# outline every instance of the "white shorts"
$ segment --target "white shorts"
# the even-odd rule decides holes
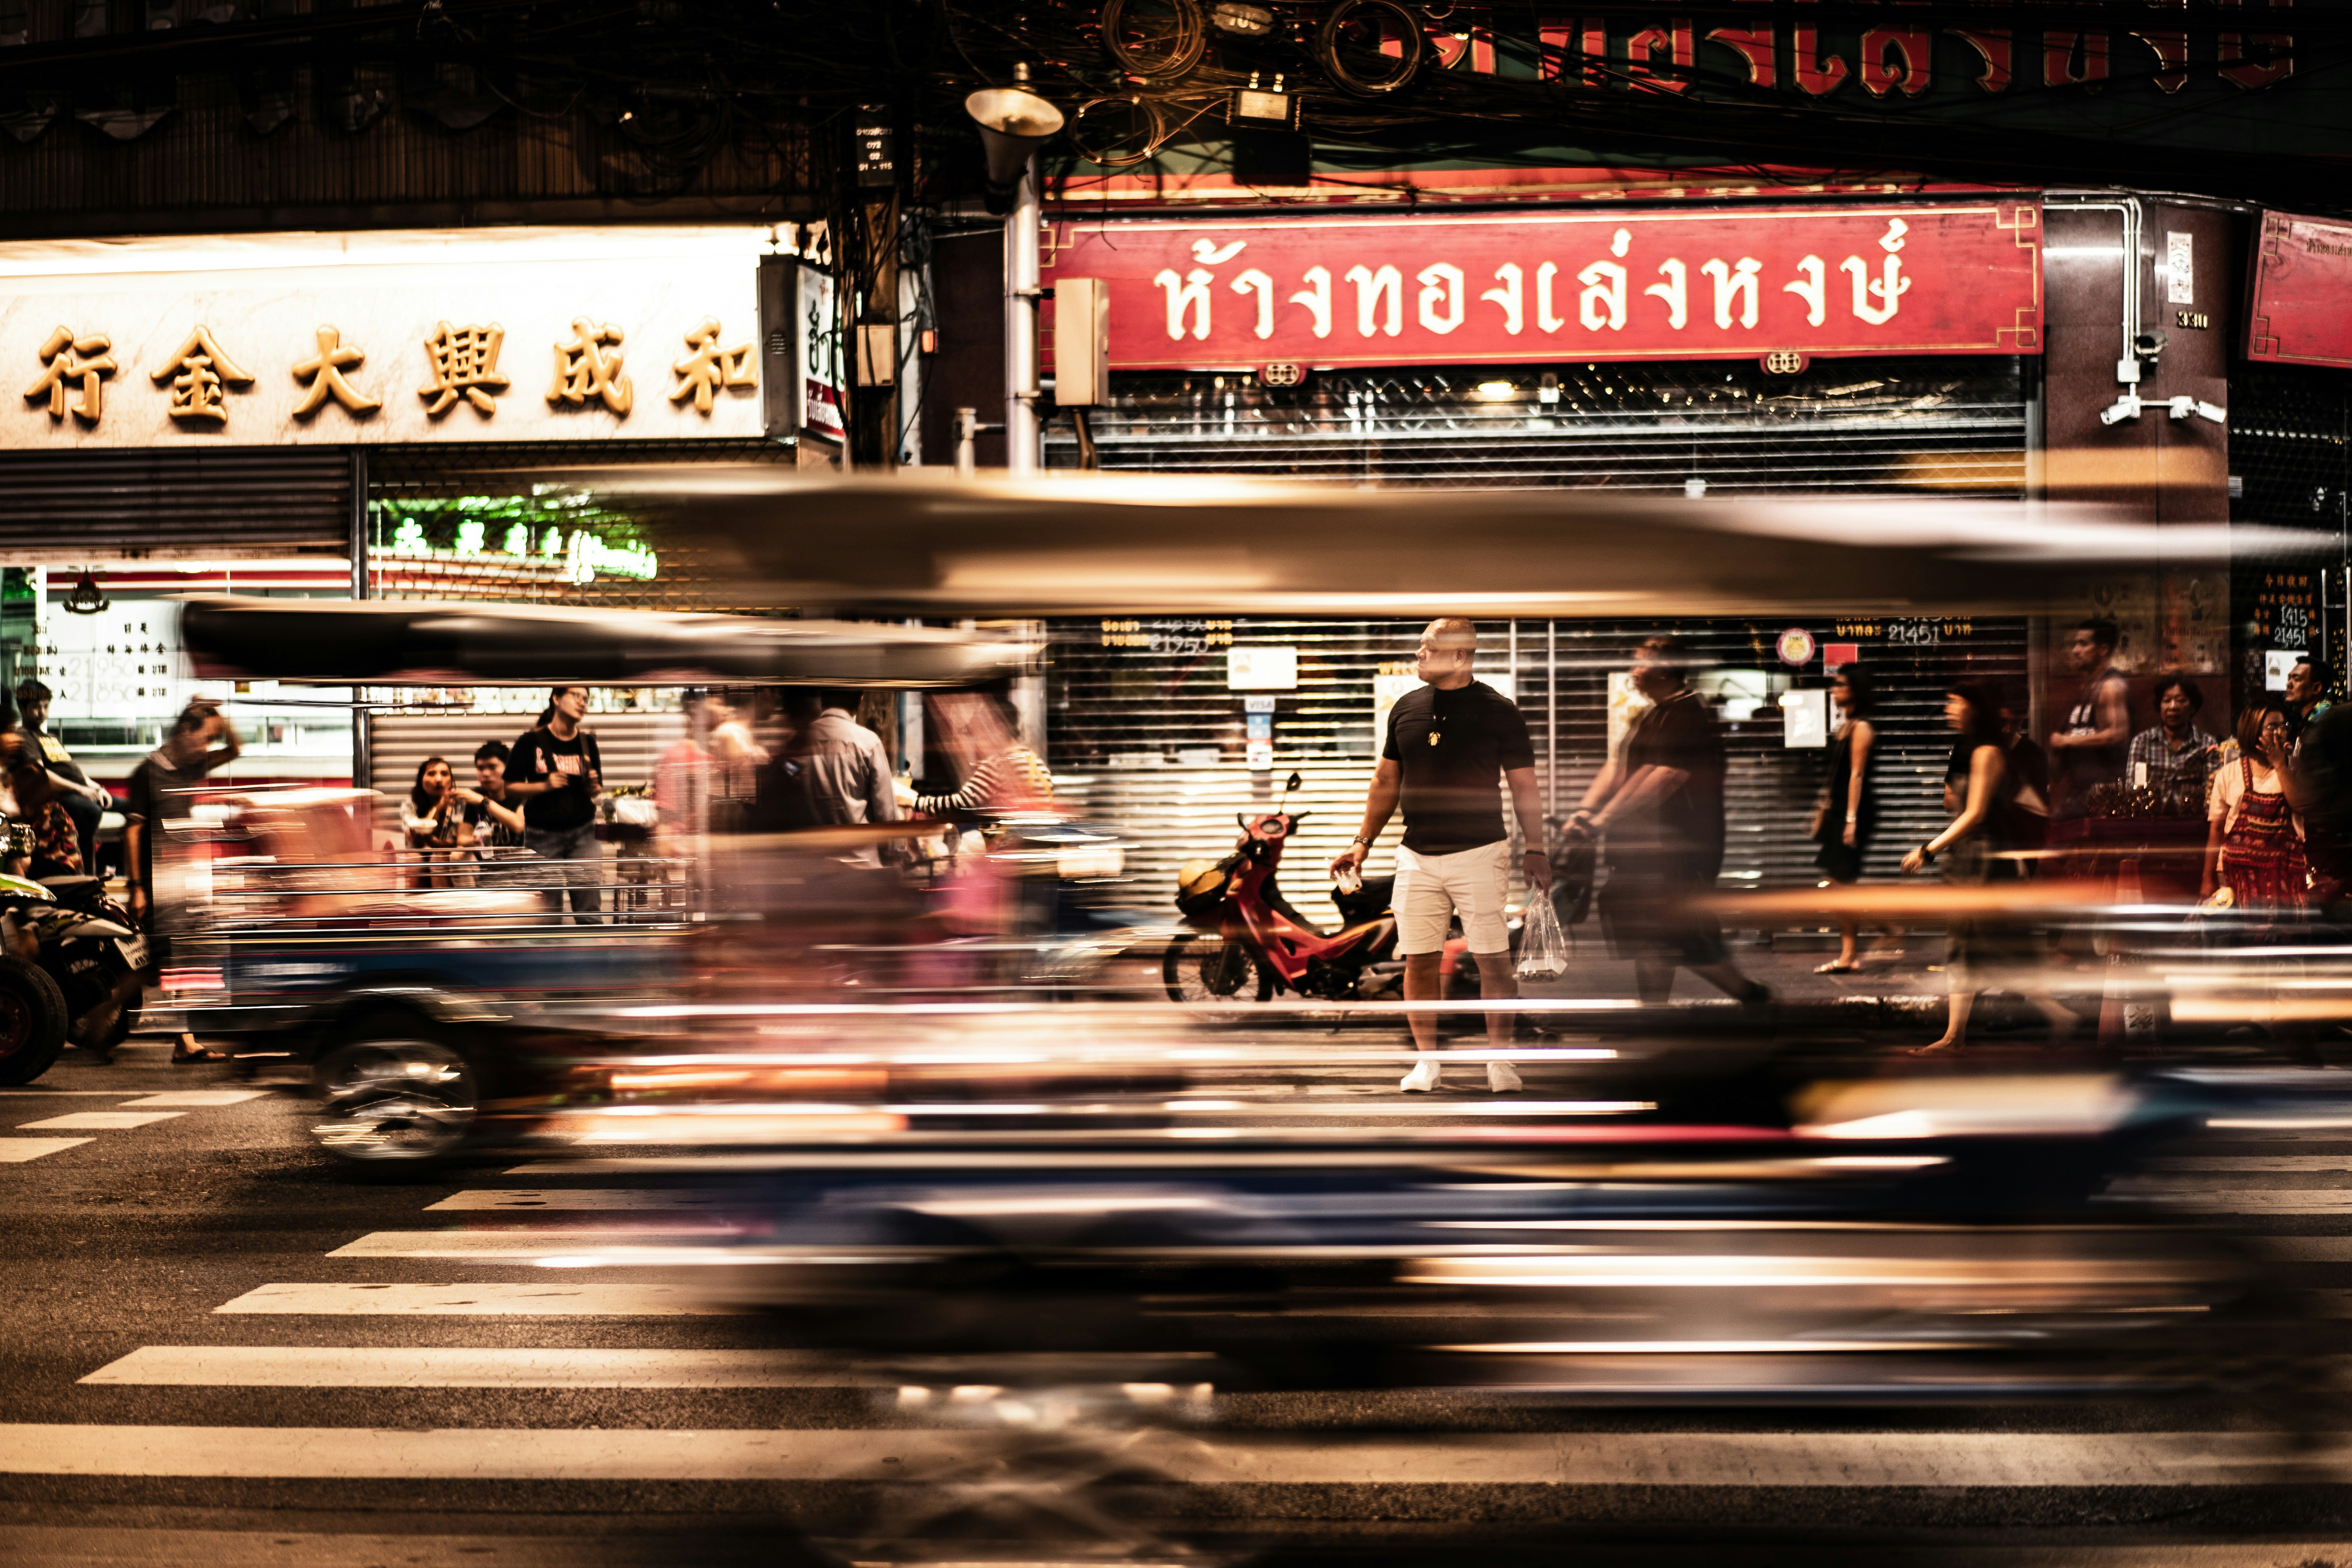
[[[1401,847],[1397,853],[1397,885],[1393,903],[1399,924],[1399,954],[1406,956],[1441,952],[1444,948],[1450,915],[1459,915],[1472,953],[1507,953],[1510,945],[1505,910],[1509,868],[1510,842],[1507,839],[1467,850],[1444,855],[1423,854]]]

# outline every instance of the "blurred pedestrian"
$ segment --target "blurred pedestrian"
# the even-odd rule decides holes
[[[2304,824],[2290,800],[2286,783],[2292,721],[2285,707],[2263,700],[2241,710],[2235,728],[2239,755],[2212,777],[2208,804],[2209,834],[2200,899],[2209,899],[2226,887],[2232,909],[2259,911],[2301,910],[2307,903],[2309,878]]]
[[[2204,697],[2197,682],[2184,675],[2170,673],[2159,677],[2153,689],[2159,723],[2135,735],[2128,752],[2133,787],[2146,787],[2153,794],[2160,816],[2201,816],[2210,781],[2218,762],[2219,741],[2195,724],[2195,718],[2201,710]]]
[[[2068,649],[2069,661],[2083,683],[2062,724],[2051,735],[2049,750],[2056,791],[2053,814],[2058,821],[2076,820],[2089,816],[2091,792],[2101,785],[2123,780],[2132,734],[2127,680],[2113,661],[2120,633],[2114,620],[2093,616],[2079,623]]]
[[[1603,922],[1618,955],[1634,962],[1636,993],[1644,1004],[1664,1004],[1671,994],[1676,966],[1684,966],[1746,1005],[1767,1004],[1773,993],[1744,974],[1731,959],[1717,916],[1696,906],[1716,889],[1725,849],[1725,757],[1720,727],[1701,696],[1686,681],[1694,658],[1679,638],[1659,636],[1641,644],[1634,654],[1631,682],[1652,706],[1635,715],[1617,757],[1602,766],[1565,829],[1572,837],[1605,837],[1610,876],[1601,896]]]
[[[165,853],[159,876],[158,850],[171,823],[189,820],[194,813],[193,795],[206,775],[235,760],[242,752],[239,738],[216,704],[200,700],[190,702],[177,717],[164,743],[141,762],[131,775],[125,805],[125,875],[131,914],[146,927],[152,963],[157,974],[168,963],[173,939],[184,926],[190,913],[183,884],[182,857]],[[225,1062],[228,1057],[199,1047],[192,1034],[181,1033],[172,1059],[176,1063]]]
[[[2311,872],[2311,907],[2329,910],[2330,918],[2342,923],[2352,912],[2345,904],[2347,889],[2352,889],[2352,706],[2336,704],[2315,715],[2301,738],[2286,781],[2305,831],[2305,847]]]
[[[444,887],[455,885],[448,864],[457,851],[473,841],[463,814],[463,803],[453,797],[453,771],[445,757],[432,756],[420,763],[409,796],[401,805],[401,820],[407,847],[422,858],[417,887]]]
[[[771,784],[763,809],[775,826],[790,829],[831,826],[892,823],[900,820],[887,754],[878,735],[855,719],[862,694],[855,690],[829,689],[795,693],[787,705],[787,715],[795,729],[792,739],[765,772]],[[869,846],[846,858],[878,868],[883,858],[879,846]]]
[[[1969,768],[1958,811],[1948,826],[1906,856],[1901,869],[1912,875],[1945,858],[1943,879],[1958,889],[2012,889],[2024,879],[2013,847],[2021,836],[2019,797],[2023,782],[2011,764],[2011,748],[2004,743],[2000,709],[1988,689],[1973,682],[1958,682],[1947,690],[1944,718],[1967,750]],[[2072,1012],[2032,980],[2039,958],[2030,932],[2011,914],[1958,905],[1948,926],[1947,969],[1949,994],[1947,1030],[1937,1041],[1911,1050],[1915,1056],[1964,1048],[1975,997],[1985,989],[2010,989],[2022,994],[2049,1020],[2053,1038],[2063,1040],[2079,1024]]]
[[[1830,695],[1843,717],[1833,738],[1822,796],[1813,816],[1812,837],[1819,847],[1815,862],[1829,882],[1842,887],[1858,883],[1878,815],[1879,798],[1876,773],[1880,753],[1873,717],[1877,710],[1874,683],[1866,669],[1847,664],[1834,673]],[[1816,968],[1816,974],[1853,973],[1859,968],[1857,920],[1842,914],[1837,919],[1842,942],[1837,958]],[[1878,951],[1891,954],[1901,930],[1889,924]]]
[[[913,809],[926,816],[980,815],[1052,802],[1053,778],[1042,760],[1021,738],[1018,710],[1003,692],[986,692],[969,697],[959,694],[935,702],[944,748],[962,761],[964,770],[957,789],[950,794],[910,796]]]
[[[85,867],[96,869],[96,837],[103,815],[114,804],[109,791],[92,780],[74,760],[65,743],[46,726],[55,694],[41,680],[28,678],[18,684],[15,693],[19,714],[18,726],[38,750],[47,771],[60,782],[57,801],[74,826],[79,860]]]
[[[1474,677],[1476,629],[1465,617],[1443,617],[1431,621],[1418,642],[1415,673],[1424,683],[1394,702],[1359,834],[1328,868],[1335,879],[1359,872],[1381,830],[1401,805],[1405,823],[1393,902],[1408,1003],[1443,1000],[1443,959],[1451,919],[1458,917],[1480,976],[1482,999],[1503,1000],[1518,995],[1506,912],[1510,876],[1510,835],[1501,814],[1498,781],[1508,788],[1524,840],[1523,874],[1533,897],[1547,894],[1550,879],[1540,797],[1526,722],[1511,700]],[[1417,1052],[1427,1053],[1399,1086],[1405,1091],[1431,1091],[1442,1087],[1436,1016],[1416,1012],[1407,1016]],[[1489,1048],[1507,1048],[1513,1038],[1513,1015],[1491,1011],[1486,1017]],[[1489,1060],[1488,1088],[1497,1093],[1523,1088],[1516,1069],[1506,1061]]]
[[[510,751],[505,786],[508,796],[521,801],[524,846],[543,862],[551,884],[544,896],[549,909],[561,925],[567,894],[573,923],[601,923],[604,851],[595,834],[595,799],[601,789],[601,753],[594,735],[583,725],[589,699],[585,686],[553,687],[550,701],[538,724],[520,737]]]

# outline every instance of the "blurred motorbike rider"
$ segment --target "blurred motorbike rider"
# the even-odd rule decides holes
[[[1724,753],[1719,725],[1686,677],[1692,656],[1679,638],[1657,636],[1642,643],[1635,650],[1630,682],[1652,705],[1634,718],[1618,755],[1598,773],[1566,829],[1572,836],[1607,837],[1610,878],[1601,898],[1604,923],[1618,955],[1633,961],[1637,994],[1645,1005],[1664,1004],[1670,996],[1676,965],[1684,966],[1749,1005],[1769,1002],[1770,989],[1748,978],[1731,961],[1717,918],[1690,906],[1716,887],[1725,849]]]
[[[176,719],[170,737],[132,771],[125,804],[125,863],[131,913],[147,928],[152,965],[158,971],[168,963],[170,942],[186,915],[176,866],[165,857],[165,876],[159,880],[156,867],[158,845],[169,822],[188,819],[194,813],[193,793],[207,774],[235,760],[242,752],[238,736],[215,704],[199,700],[191,701]],[[172,1059],[176,1063],[226,1061],[227,1057],[198,1047],[192,1033],[182,1033]]]
[[[47,771],[73,787],[59,789],[57,802],[73,825],[80,863],[94,867],[95,838],[103,814],[111,805],[110,795],[75,763],[62,740],[46,729],[54,693],[42,681],[28,678],[18,684],[15,693],[20,715],[19,729],[40,752]]]
[[[1405,960],[1404,994],[1409,1002],[1439,1000],[1442,991],[1441,962],[1451,915],[1459,914],[1488,1000],[1517,995],[1505,912],[1509,876],[1509,837],[1500,811],[1497,775],[1507,784],[1527,847],[1522,874],[1535,897],[1548,892],[1552,870],[1544,846],[1542,806],[1525,721],[1512,701],[1472,676],[1477,631],[1465,617],[1432,620],[1418,642],[1415,672],[1424,683],[1394,703],[1359,834],[1328,868],[1334,879],[1360,870],[1374,840],[1402,803],[1406,830],[1397,858],[1398,952]],[[1409,1016],[1416,1049],[1428,1055],[1400,1083],[1404,1091],[1430,1091],[1442,1087],[1435,1016],[1417,1012]],[[1508,1062],[1488,1062],[1488,1087],[1496,1093],[1517,1090],[1522,1081]],[[1513,1035],[1511,1014],[1488,1014],[1489,1047],[1507,1048]]]

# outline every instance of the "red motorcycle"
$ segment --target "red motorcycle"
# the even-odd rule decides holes
[[[1401,986],[1403,962],[1396,956],[1397,923],[1390,908],[1395,878],[1368,879],[1353,892],[1335,887],[1330,896],[1344,923],[1328,934],[1293,907],[1279,889],[1276,876],[1286,846],[1307,814],[1283,810],[1302,778],[1293,772],[1275,812],[1255,816],[1236,814],[1244,832],[1233,853],[1220,859],[1190,861],[1179,872],[1177,907],[1195,931],[1171,943],[1163,961],[1163,981],[1171,1000],[1197,1005],[1269,1001],[1280,991],[1326,1000],[1364,999]],[[1442,961],[1448,989],[1467,943],[1452,935]]]

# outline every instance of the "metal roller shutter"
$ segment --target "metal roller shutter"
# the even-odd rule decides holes
[[[1790,376],[1751,363],[1480,367],[1314,373],[1298,387],[1267,389],[1248,374],[1122,374],[1092,425],[1104,468],[1229,473],[1399,486],[1539,487],[1581,485],[1691,493],[1832,493],[2014,497],[2023,492],[2029,364],[2013,358],[1822,360]],[[1273,774],[1245,771],[1243,702],[1224,687],[1224,647],[1202,646],[1202,623],[1147,622],[1114,645],[1097,622],[1055,623],[1049,752],[1071,803],[1133,836],[1130,863],[1155,899],[1182,861],[1229,848],[1236,810],[1267,808],[1292,768],[1306,778],[1296,802],[1312,813],[1286,861],[1310,913],[1320,867],[1354,832],[1372,763],[1372,676],[1384,661],[1409,668],[1420,622],[1240,620],[1215,623],[1218,637],[1299,647],[1299,689],[1278,697]],[[1481,623],[1480,669],[1512,672],[1555,816],[1574,804],[1606,754],[1606,683],[1642,635],[1675,631],[1719,669],[1787,674],[1772,650],[1782,624],[1717,621],[1668,625],[1525,621]],[[1822,640],[1857,641],[1883,697],[1882,822],[1865,874],[1891,876],[1903,850],[1937,830],[1948,742],[1939,716],[1945,684],[1965,674],[2008,689],[2023,718],[2026,626],[2004,622],[1808,626]],[[1784,748],[1780,712],[1771,706],[1727,725],[1726,888],[1788,887],[1817,879],[1807,826],[1828,753]],[[1048,462],[1074,463],[1073,438],[1048,434]],[[1387,868],[1393,827],[1375,865]],[[1802,679],[1821,684],[1818,656]]]
[[[0,558],[15,564],[78,565],[121,560],[205,559],[305,554],[349,555],[352,462],[343,449],[310,447],[212,449],[93,449],[0,453]]]
[[[448,759],[459,782],[471,783],[473,752],[492,739],[511,744],[531,726],[531,713],[379,713],[370,715],[370,784],[380,793],[375,822],[380,835],[398,835],[398,804],[413,786],[418,767],[431,755]],[[685,734],[684,716],[677,711],[591,712],[586,727],[597,739],[608,787],[650,784],[660,753]]]
[[[1423,368],[1313,373],[1301,386],[1267,388],[1245,374],[1123,373],[1090,421],[1103,468],[1226,473],[1362,484],[1499,488],[1590,486],[1681,492],[1699,480],[1709,492],[2013,496],[2022,493],[2026,437],[2025,363],[2010,357],[1822,360],[1792,375],[1768,374],[1757,363]],[[1045,437],[1049,465],[1076,466],[1075,432],[1055,427]]]
[[[1225,853],[1236,837],[1235,813],[1269,809],[1289,771],[1304,775],[1292,805],[1311,813],[1286,858],[1293,889],[1307,896],[1319,884],[1321,862],[1343,848],[1358,823],[1374,760],[1373,678],[1383,665],[1409,670],[1422,621],[1284,621],[1241,618],[1229,623],[1140,623],[1140,630],[1106,632],[1100,621],[1056,621],[1047,721],[1059,793],[1066,804],[1132,837],[1129,864],[1147,898],[1158,898],[1184,860]],[[1482,676],[1509,673],[1529,730],[1550,813],[1565,814],[1606,757],[1608,682],[1643,636],[1676,633],[1716,669],[1786,673],[1772,652],[1780,624],[1709,621],[1666,625],[1524,620],[1480,622]],[[1882,692],[1881,823],[1865,874],[1891,877],[1902,852],[1941,827],[1940,786],[1951,742],[1940,717],[1945,685],[1962,677],[2013,687],[2025,669],[2025,623],[1979,621],[1901,628],[1935,643],[1895,643],[1883,623],[1853,629]],[[1806,830],[1828,752],[1785,748],[1780,711],[1769,705],[1727,724],[1727,889],[1800,885],[1818,879]],[[1273,772],[1253,773],[1245,768],[1244,701],[1225,683],[1225,626],[1234,646],[1286,645],[1298,649],[1298,689],[1276,695]],[[1391,826],[1374,858],[1375,873],[1389,869],[1397,834]],[[1821,685],[1818,658],[1802,682]]]

